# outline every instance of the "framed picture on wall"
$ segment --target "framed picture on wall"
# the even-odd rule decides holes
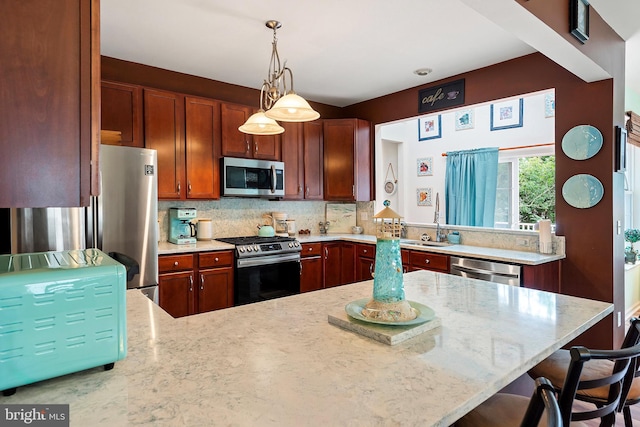
[[[615,172],[624,172],[626,168],[626,156],[627,130],[619,126],[615,126],[615,137],[616,141],[615,150]]]
[[[456,111],[455,116],[455,131],[470,129],[474,128],[474,109],[466,109],[464,110]]]
[[[422,117],[418,119],[418,140],[423,141],[432,139],[441,138],[441,116],[439,115],[432,116]]]
[[[417,205],[420,206],[432,206],[432,188],[419,188],[416,190],[417,196]]]
[[[545,110],[545,118],[555,117],[555,94],[553,93],[547,93],[544,98]]]
[[[433,162],[433,158],[431,157],[426,157],[428,158],[423,158],[417,159],[417,175],[420,176],[432,176],[433,174],[432,166]]]
[[[589,4],[588,0],[570,0],[570,33],[583,44],[589,39]]]
[[[490,130],[492,131],[512,128],[523,127],[523,98],[519,98],[497,103],[491,104],[490,109]]]

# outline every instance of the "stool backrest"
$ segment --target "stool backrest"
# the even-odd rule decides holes
[[[535,380],[535,389],[520,427],[537,427],[544,411],[546,410],[546,422],[547,427],[563,427],[562,415],[554,387],[549,380],[543,377],[540,377]]]

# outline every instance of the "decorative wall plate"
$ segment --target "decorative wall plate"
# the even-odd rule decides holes
[[[565,201],[570,205],[576,208],[590,208],[596,205],[602,198],[604,194],[604,188],[601,182],[594,176],[587,174],[579,174],[571,177],[565,182],[562,188],[562,194]]]
[[[396,193],[397,189],[397,185],[396,182],[398,181],[394,181],[389,179],[385,181],[384,186],[385,191],[388,195],[392,195]]]
[[[590,125],[580,125],[572,128],[565,134],[562,140],[562,150],[568,157],[574,160],[585,160],[597,155],[603,144],[603,137],[600,131],[596,128]]]

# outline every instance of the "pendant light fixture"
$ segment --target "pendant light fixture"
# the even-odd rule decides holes
[[[293,77],[291,69],[286,66],[286,60],[282,67],[277,49],[277,36],[276,32],[282,25],[279,21],[269,20],[264,24],[273,31],[272,53],[269,66],[268,79],[264,80],[261,90],[260,101],[260,110],[249,118],[245,124],[238,128],[244,133],[268,135],[281,133],[285,130],[274,121],[301,122],[311,121],[319,118],[320,114],[313,109],[306,100],[295,93],[293,89]]]

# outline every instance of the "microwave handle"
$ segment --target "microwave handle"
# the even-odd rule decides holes
[[[271,167],[271,192],[274,193],[275,193],[276,187],[276,169],[275,165],[272,164]]]

